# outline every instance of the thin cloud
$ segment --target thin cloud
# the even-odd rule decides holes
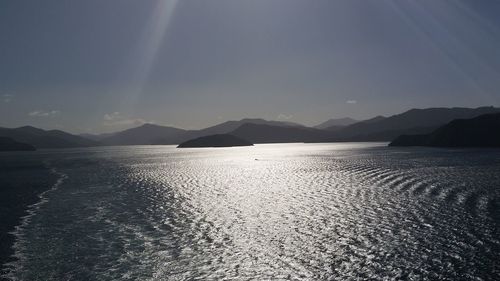
[[[144,119],[140,118],[127,118],[123,116],[122,116],[120,112],[115,112],[111,113],[106,113],[103,118],[104,120],[103,125],[108,127],[121,126],[139,126],[148,123],[156,123],[153,121],[148,121]]]
[[[346,103],[349,104],[357,104],[357,101],[355,100],[347,100]]]
[[[277,118],[277,120],[289,120],[293,118],[293,115],[279,114]]]
[[[29,113],[28,114],[29,116],[34,117],[54,117],[60,114],[60,111],[58,110],[45,111],[43,110],[36,110]]]
[[[121,112],[112,112],[114,113],[106,114],[104,116],[104,120],[109,121],[122,119],[122,117],[120,113]]]
[[[2,97],[3,102],[8,103],[12,101],[13,95],[9,94],[3,94]]]
[[[133,125],[137,126],[142,125],[146,123],[152,123],[140,118],[136,119],[124,119],[120,120],[108,121],[103,122],[103,125],[106,126],[112,127],[113,126],[126,126]]]

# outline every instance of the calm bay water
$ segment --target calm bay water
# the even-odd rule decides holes
[[[18,260],[8,265],[8,277],[14,280],[249,280],[358,280],[362,279],[459,280],[500,280],[500,150],[464,150],[413,148],[389,148],[382,144],[346,144],[283,144],[238,148],[196,149],[177,149],[172,146],[144,146],[79,149],[3,155],[11,162],[29,158],[42,162],[58,179],[16,231],[15,255]]]

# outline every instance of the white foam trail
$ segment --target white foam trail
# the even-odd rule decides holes
[[[38,195],[39,201],[27,207],[27,214],[21,218],[21,223],[15,227],[15,228],[10,234],[14,235],[15,241],[12,247],[14,249],[14,253],[12,256],[16,260],[5,264],[5,268],[6,274],[0,276],[2,278],[6,278],[10,280],[20,280],[15,277],[13,273],[19,271],[22,267],[23,256],[21,252],[23,242],[23,233],[24,229],[28,226],[30,222],[32,217],[36,215],[38,210],[45,204],[48,202],[48,194],[58,189],[67,177],[67,175],[63,173],[58,171],[54,168],[50,168],[50,172],[58,176],[56,183],[49,189],[43,192]]]

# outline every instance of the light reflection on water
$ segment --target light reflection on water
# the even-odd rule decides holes
[[[12,264],[11,278],[22,280],[102,280],[263,279],[439,279],[494,279],[500,276],[499,207],[500,187],[500,150],[395,149],[380,144],[346,143],[342,144],[293,144],[259,145],[252,147],[204,149],[177,149],[171,146],[116,147],[44,152],[52,168],[65,175],[63,183],[47,195],[47,200],[18,232],[19,240],[16,248],[19,261]]]

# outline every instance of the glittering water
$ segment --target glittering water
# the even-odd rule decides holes
[[[395,279],[500,280],[500,150],[460,150],[413,148],[389,148],[382,144],[279,144],[240,148],[194,149],[178,149],[168,146],[112,147],[35,153],[60,177],[52,190],[44,194],[42,202],[32,207],[31,213],[17,230],[16,262],[10,264],[8,277],[17,280],[208,280],[234,279],[278,280],[283,279],[324,280]]]

